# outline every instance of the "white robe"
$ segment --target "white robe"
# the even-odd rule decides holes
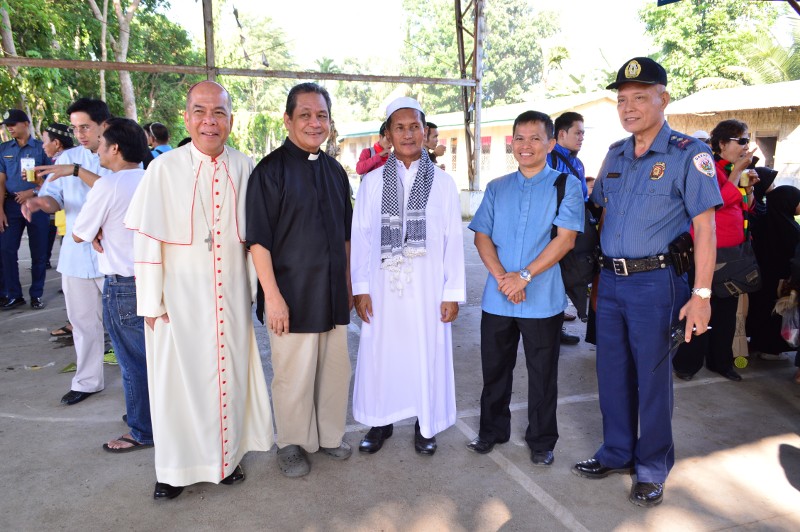
[[[455,388],[452,355],[451,324],[442,324],[440,308],[443,301],[465,302],[465,271],[459,196],[454,180],[437,167],[426,209],[426,256],[411,258],[411,282],[404,285],[402,295],[390,290],[389,272],[380,268],[381,201],[383,185],[383,167],[366,174],[361,184],[355,204],[351,237],[351,276],[354,294],[370,294],[374,313],[370,324],[362,323],[353,400],[353,414],[357,421],[369,426],[381,426],[414,416],[418,417],[422,435],[430,438],[456,422]],[[405,205],[417,171],[417,161],[408,170],[398,161],[398,179],[405,179]]]
[[[151,163],[131,203],[125,221],[127,227],[135,230],[134,247],[138,313],[149,318],[168,313],[169,324],[157,319],[154,331],[145,326],[148,376],[157,480],[177,487],[205,481],[217,483],[233,472],[244,454],[251,450],[269,451],[273,443],[272,418],[269,399],[251,317],[251,304],[255,290],[255,273],[244,243],[244,194],[253,164],[247,156],[229,148],[215,162],[190,144],[163,154]],[[206,239],[215,219],[210,210],[221,215],[214,230],[212,251]]]

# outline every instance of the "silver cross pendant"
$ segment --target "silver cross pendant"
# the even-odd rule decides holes
[[[212,251],[212,244],[213,240],[212,233],[209,229],[208,237],[205,239],[204,240],[208,245],[208,250],[209,252]]]

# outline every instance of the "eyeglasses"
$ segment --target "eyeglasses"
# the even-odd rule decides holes
[[[72,126],[68,127],[68,132],[74,136],[77,132],[86,133],[94,126],[90,125],[81,125],[79,126]]]
[[[736,141],[739,145],[744,146],[750,143],[750,138],[748,137],[742,137],[738,138],[730,138],[727,140]]]

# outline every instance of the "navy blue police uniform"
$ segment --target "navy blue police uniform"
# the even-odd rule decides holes
[[[21,147],[15,139],[0,143],[0,171],[6,175],[6,197],[2,199],[8,224],[0,242],[0,255],[2,262],[5,288],[8,299],[12,300],[23,296],[19,277],[18,252],[23,231],[27,229],[31,257],[32,281],[29,291],[31,298],[42,298],[45,280],[49,226],[49,214],[41,211],[32,214],[30,223],[23,217],[20,206],[15,199],[15,194],[36,187],[35,183],[29,182],[22,177],[21,158],[33,158],[36,166],[51,164],[50,158],[44,153],[42,141],[30,137],[25,145]]]
[[[647,153],[636,158],[633,136],[612,144],[602,166],[591,197],[592,201],[606,210],[601,239],[603,258],[597,304],[597,369],[600,407],[603,419],[603,443],[594,456],[602,465],[617,469],[635,466],[638,482],[663,483],[675,461],[671,424],[673,401],[671,361],[666,359],[669,352],[671,326],[677,323],[679,311],[691,295],[685,273],[679,276],[669,262],[667,245],[682,233],[688,231],[692,218],[722,203],[711,153],[705,143],[671,130],[665,121]]]

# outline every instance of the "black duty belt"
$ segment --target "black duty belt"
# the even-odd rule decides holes
[[[602,267],[613,271],[616,275],[625,276],[635,273],[644,272],[665,268],[672,263],[668,254],[663,254],[655,256],[637,259],[612,258],[603,256],[600,260]]]

